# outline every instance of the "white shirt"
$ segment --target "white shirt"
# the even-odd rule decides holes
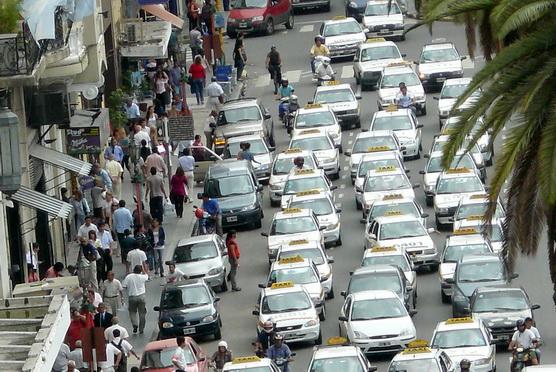
[[[147,257],[144,251],[141,250],[137,248],[130,251],[127,256],[127,260],[130,264],[131,269],[138,265],[142,266],[145,261],[147,261]]]
[[[109,342],[106,346],[106,361],[98,363],[99,367],[104,368],[109,368],[113,367],[116,359],[116,356],[120,354],[121,353],[119,349],[110,343]]]
[[[169,283],[173,283],[184,279],[184,275],[186,275],[179,269],[177,267],[173,273],[168,272],[168,273],[166,276],[166,282]]]
[[[99,305],[99,304],[103,302],[102,296],[99,293],[95,292],[93,303],[93,305],[96,309]]]
[[[32,264],[34,269],[37,270],[38,270],[38,257],[36,253],[34,251],[30,252],[28,251],[26,254],[26,262],[29,264],[33,263]]]
[[[97,226],[94,224],[92,223],[88,226],[84,225],[86,224],[81,225],[78,231],[78,236],[80,237],[84,237],[88,239],[88,235],[89,231],[95,231],[98,237],[98,231],[99,233]]]
[[[123,327],[118,324],[115,324],[105,329],[104,334],[105,340],[108,342],[112,342],[115,338],[113,334],[113,331],[117,329],[120,331],[120,338],[126,339],[130,336],[129,335],[128,331]]]
[[[106,230],[102,231],[104,232],[98,234],[98,236],[101,242],[103,250],[109,250],[110,248],[111,243],[113,243],[113,241],[112,236],[110,232]]]
[[[207,87],[207,95],[210,97],[218,97],[225,94],[222,88],[218,82],[211,82]]]
[[[138,106],[136,103],[132,103],[129,107],[126,103],[125,107],[126,115],[128,119],[135,119],[140,117],[140,111]]]
[[[529,327],[530,332],[531,330],[535,336],[536,340],[539,341],[541,340],[541,336],[537,328],[533,326],[532,325],[530,329]]]
[[[522,347],[526,349],[531,348],[533,345],[533,341],[536,340],[535,334],[530,330],[525,328],[524,332],[515,331],[512,337],[512,341],[517,342],[518,346]]]
[[[133,139],[135,143],[136,146],[141,146],[141,141],[144,140],[146,141],[148,148],[150,145],[150,135],[143,130],[142,130],[137,133],[134,134]]]
[[[192,172],[194,169],[195,160],[193,156],[189,155],[185,155],[178,158],[178,161],[181,168],[186,172]]]
[[[149,277],[147,274],[138,274],[132,273],[127,275],[122,284],[124,288],[127,288],[128,296],[137,296],[142,295],[146,293],[145,284],[148,281]]]
[[[183,349],[181,347],[177,347],[172,357],[172,362],[176,363],[180,369],[186,369],[187,363],[187,361],[185,357],[185,353]]]
[[[121,340],[121,347],[123,352],[125,356],[128,356],[130,351],[133,349],[132,345],[127,341],[125,339],[121,339],[121,337],[116,337],[118,338],[113,338],[113,339],[110,343],[114,345],[119,345]]]

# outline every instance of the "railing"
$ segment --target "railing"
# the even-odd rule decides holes
[[[0,77],[7,77],[17,75],[27,75],[31,74],[42,54],[43,48],[36,43],[28,29],[25,23],[22,31],[17,34],[0,34]]]

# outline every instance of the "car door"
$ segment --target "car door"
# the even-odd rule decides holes
[[[345,302],[341,309],[340,316],[341,317],[345,317],[349,319],[351,307],[352,299],[351,297],[348,297]],[[340,336],[343,335],[348,335],[347,328],[347,322],[343,321],[339,321],[340,331]]]
[[[226,265],[229,263],[229,259],[226,245],[225,244],[221,238],[217,236],[216,238],[217,242],[217,245],[220,251],[222,262],[223,265],[226,269]]]
[[[358,78],[360,78],[360,75],[359,75],[361,71],[360,64],[361,64],[360,60],[361,58],[362,48],[358,48],[354,57],[353,64],[354,75]]]
[[[189,345],[192,351],[196,358],[198,370],[200,372],[207,372],[208,370],[208,362],[206,354],[204,352],[196,342],[192,339],[191,338]]]
[[[211,150],[203,146],[203,158],[199,157],[200,161],[196,159],[194,166],[194,182],[200,182],[204,181],[209,168],[214,165],[217,160],[222,160],[222,158]],[[193,187],[193,184],[188,186]]]

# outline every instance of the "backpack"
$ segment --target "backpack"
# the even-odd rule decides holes
[[[121,369],[119,368],[124,368],[124,372],[127,367],[127,356],[126,356],[122,346],[123,339],[120,339],[120,340],[119,344],[115,344],[112,340],[111,344],[117,348],[119,350],[120,350],[122,356],[121,357],[120,363],[118,367],[117,371]]]

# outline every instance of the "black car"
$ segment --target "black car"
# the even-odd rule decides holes
[[[366,7],[368,0],[347,0],[345,4],[345,13],[346,17],[351,17],[355,18],[358,22],[362,22]]]
[[[159,339],[165,339],[182,335],[191,337],[213,335],[216,340],[221,339],[221,328],[222,324],[218,308],[218,302],[220,299],[216,297],[212,289],[201,279],[188,280],[166,285],[161,295],[160,306],[155,306],[154,311],[159,311]]]
[[[260,228],[262,224],[263,213],[262,202],[262,193],[263,187],[259,185],[257,177],[253,168],[250,162],[243,160],[226,160],[217,163],[209,168],[205,179],[204,188],[204,192],[208,193],[209,197],[217,200],[222,213],[222,225],[223,229],[235,228],[242,226],[249,226],[252,228]]]
[[[498,254],[469,255],[461,257],[457,264],[453,279],[447,279],[446,282],[452,285],[453,290],[452,297],[452,307],[453,317],[464,317],[470,314],[470,299],[473,293],[477,288],[484,287],[489,287],[508,284],[511,280],[517,278],[519,274],[509,274],[505,264]]]

